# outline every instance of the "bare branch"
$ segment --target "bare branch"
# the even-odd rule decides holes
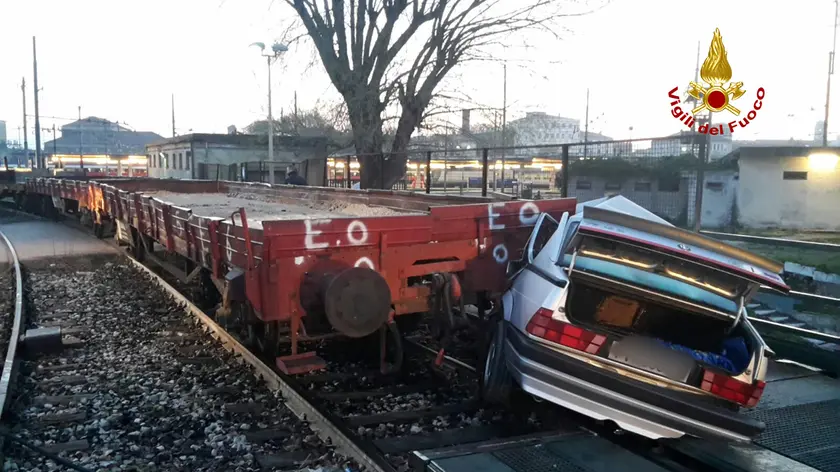
[[[561,19],[587,14],[582,9],[574,10],[577,0],[533,0],[518,2],[507,0],[285,0],[293,7],[315,48],[323,66],[337,90],[343,97],[355,145],[360,155],[372,156],[383,151],[384,126],[396,122],[390,152],[398,156],[404,154],[414,130],[434,125],[431,119],[469,101],[463,94],[447,94],[442,84],[457,66],[471,62],[495,60],[492,50],[504,45],[521,33],[538,31],[557,39],[567,30],[558,23]],[[363,186],[388,186],[405,171],[404,163],[397,159],[377,161],[371,157],[362,160]],[[395,114],[385,111],[394,103],[400,107]]]

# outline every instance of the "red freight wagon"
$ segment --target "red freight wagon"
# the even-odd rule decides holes
[[[465,302],[481,305],[487,294],[503,290],[507,262],[520,253],[540,212],[546,212],[559,219],[564,212],[574,212],[575,199],[501,201],[484,198],[372,190],[360,191],[337,188],[299,187],[230,182],[127,179],[82,182],[62,179],[39,179],[27,182],[28,198],[37,200],[35,210],[77,213],[92,224],[101,238],[112,227],[118,240],[130,246],[136,257],[149,259],[184,281],[199,280],[208,296],[221,296],[220,316],[232,316],[247,323],[256,341],[272,352],[282,351],[280,342],[288,332],[290,355],[278,357],[278,367],[288,372],[303,372],[324,364],[314,353],[298,353],[298,343],[339,334],[362,338],[388,326],[395,335],[394,317],[431,311],[434,300],[446,299],[449,306]]]

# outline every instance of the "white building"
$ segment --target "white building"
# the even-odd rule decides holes
[[[542,112],[528,112],[525,117],[509,122],[508,126],[515,131],[514,142],[516,147],[521,147],[580,142],[580,120],[552,115]],[[516,149],[515,154],[521,155],[540,154],[539,149]]]
[[[690,132],[679,132],[668,136],[669,139],[656,140],[651,143],[651,149],[650,154],[654,157],[666,157],[683,155],[692,152],[692,147],[690,143]],[[733,149],[733,143],[732,134],[724,127],[725,135],[710,135],[708,143],[708,157],[709,161],[715,161],[731,153]]]

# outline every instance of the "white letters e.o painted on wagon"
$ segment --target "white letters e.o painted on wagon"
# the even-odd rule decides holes
[[[355,262],[354,267],[360,267],[364,265],[365,266],[372,270],[376,270],[374,264],[369,257],[361,257]]]
[[[522,224],[528,226],[534,225],[537,221],[541,211],[538,205],[531,201],[527,201],[520,206],[519,213],[519,219]],[[496,219],[502,215],[494,211],[497,209],[503,208],[505,204],[504,202],[494,202],[489,204],[488,205],[488,226],[490,231],[502,230],[505,228],[505,224],[496,224]]]
[[[500,243],[494,247],[492,252],[493,256],[497,263],[502,264],[507,263],[509,256],[509,252],[504,243]]]
[[[520,208],[519,215],[520,222],[524,225],[534,225],[539,218],[540,212],[538,205],[533,202],[529,201],[523,204]]]
[[[318,230],[314,230],[312,226],[327,224],[333,220],[325,219],[314,220],[306,219],[304,221],[306,232],[305,239],[304,241],[306,249],[310,250],[327,248],[330,244],[326,242],[315,242],[315,237],[321,234],[324,231]]]
[[[502,215],[499,213],[495,213],[494,210],[496,208],[504,208],[504,202],[494,202],[489,204],[488,205],[488,225],[490,231],[501,230],[505,228],[505,224],[495,224],[495,219]]]
[[[354,245],[359,245],[363,244],[367,241],[368,237],[368,230],[366,226],[362,221],[358,220],[354,220],[348,225],[347,230],[347,238],[350,243]],[[356,237],[356,232],[360,234]]]

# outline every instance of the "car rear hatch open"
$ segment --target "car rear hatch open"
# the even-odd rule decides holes
[[[714,288],[701,283],[702,277],[715,279],[723,275],[748,283],[753,290],[762,284],[782,293],[787,293],[790,289],[779,275],[783,269],[783,265],[779,263],[693,232],[626,214],[595,207],[584,207],[583,216],[576,235],[567,248],[567,252],[579,251],[578,256],[588,255],[597,258],[633,265],[633,260],[621,260],[620,254],[627,248],[630,253],[656,255],[663,266],[646,268],[653,271],[667,271],[668,275],[715,292]],[[699,279],[686,278],[675,268],[685,268],[698,273]],[[595,240],[597,249],[611,247],[615,252],[602,257],[591,247]],[[653,260],[642,262],[648,266]],[[589,254],[584,254],[587,249],[589,243]]]
[[[606,336],[603,346],[594,351],[598,355],[714,394],[751,407],[758,401],[763,384],[747,369],[767,348],[744,322],[745,304],[762,284],[784,293],[790,290],[778,274],[784,268],[777,263],[685,230],[646,219],[593,207],[585,207],[576,233],[563,251],[562,264],[568,267],[572,281],[565,305],[565,315],[575,326]],[[706,377],[716,382],[734,382],[739,390],[731,395],[719,393]]]

